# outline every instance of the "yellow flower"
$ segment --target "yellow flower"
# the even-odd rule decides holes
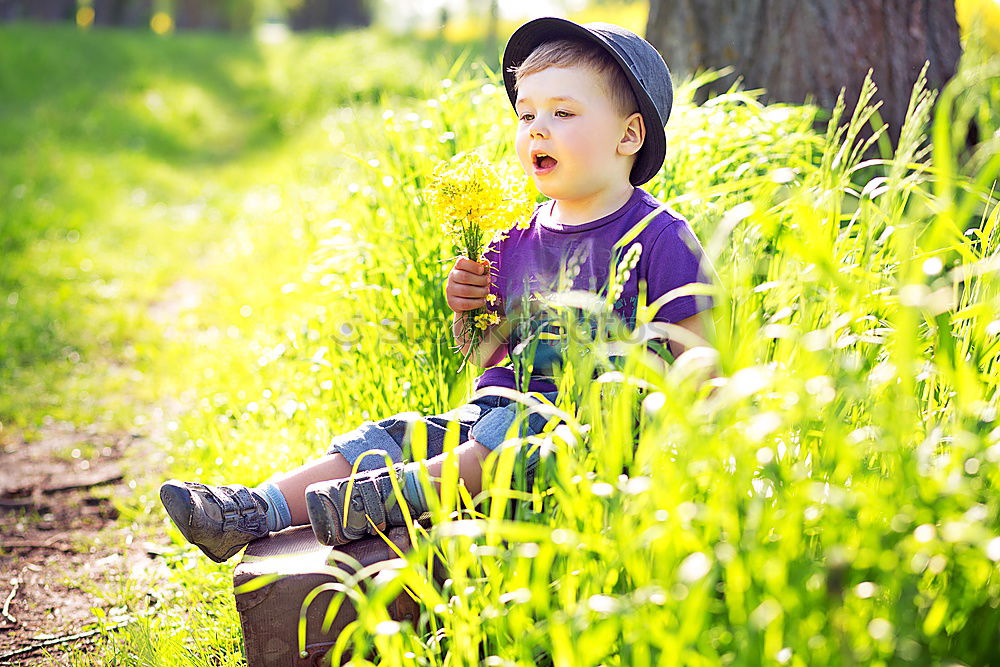
[[[473,324],[477,329],[484,330],[490,326],[495,325],[500,323],[500,318],[498,313],[485,311],[475,315],[473,318]]]
[[[437,165],[427,188],[426,200],[433,214],[440,222],[445,232],[455,237],[471,259],[478,259],[479,252],[497,236],[515,226],[526,227],[532,210],[532,202],[528,194],[527,183],[523,176],[517,178],[516,171],[508,166],[496,166],[477,153],[464,153]]]
[[[426,188],[425,200],[434,216],[459,247],[461,253],[474,261],[480,261],[490,270],[489,262],[482,258],[483,251],[492,243],[500,239],[513,227],[527,228],[533,205],[523,173],[509,165],[495,165],[476,153],[465,153],[441,163],[436,167]],[[501,321],[499,314],[482,308],[469,312],[461,339],[470,343],[462,367],[473,349],[477,347],[485,330]],[[486,303],[493,305],[497,299],[495,294],[488,294]]]

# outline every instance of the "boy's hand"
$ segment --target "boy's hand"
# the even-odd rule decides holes
[[[490,284],[490,276],[486,266],[461,256],[456,261],[448,276],[446,288],[447,303],[454,312],[461,313],[485,306]]]

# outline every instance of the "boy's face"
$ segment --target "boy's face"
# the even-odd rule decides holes
[[[515,108],[518,118],[516,150],[521,165],[543,194],[558,201],[577,202],[599,199],[602,194],[627,186],[634,153],[639,149],[623,139],[627,137],[628,119],[622,117],[613,106],[600,82],[599,75],[583,67],[552,67],[520,78]]]

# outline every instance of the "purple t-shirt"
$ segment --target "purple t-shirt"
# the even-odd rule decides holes
[[[491,290],[498,298],[492,307],[514,324],[505,350],[519,352],[518,343],[538,330],[536,314],[524,317],[525,295],[550,294],[558,290],[557,281],[562,271],[564,288],[570,286],[567,274],[572,277],[572,289],[605,295],[612,261],[621,261],[632,244],[640,243],[642,248],[637,266],[632,271],[613,307],[617,316],[629,329],[634,328],[641,281],[646,283],[646,303],[651,303],[673,289],[692,282],[710,282],[711,268],[688,222],[638,187],[626,203],[612,214],[584,224],[566,226],[550,221],[551,200],[536,207],[528,229],[512,229],[508,235],[484,254],[492,263],[493,282]],[[543,334],[534,354],[530,391],[556,391],[552,371],[559,358],[558,336]],[[674,299],[660,307],[653,319],[668,323],[680,321],[712,306],[712,298],[707,296],[682,296]],[[515,373],[510,365],[487,368],[477,381],[477,388],[492,386],[515,388]],[[615,244],[646,218],[660,209],[631,240],[616,250]]]

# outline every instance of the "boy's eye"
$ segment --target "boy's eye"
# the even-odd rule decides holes
[[[529,121],[533,119],[533,115],[529,113],[525,113],[520,115],[519,119],[523,122]]]
[[[570,117],[573,115],[571,112],[563,110],[558,110],[554,113],[556,117],[561,117],[565,118]]]

